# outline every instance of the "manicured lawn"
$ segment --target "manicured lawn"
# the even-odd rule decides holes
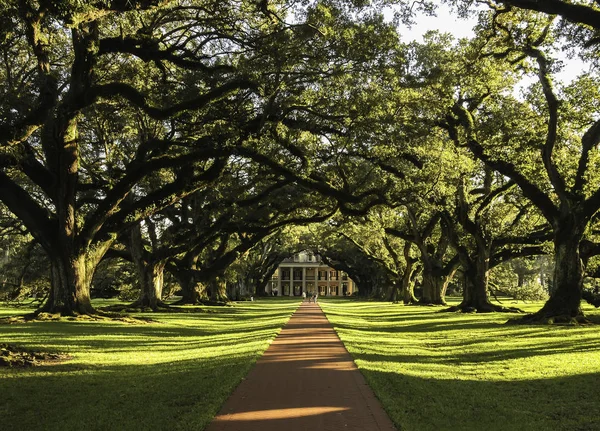
[[[462,314],[438,313],[439,307],[409,307],[387,303],[364,302],[321,298],[321,305],[359,367],[399,430],[415,431],[438,430],[550,430],[555,431],[600,430],[600,327],[596,325],[575,327],[567,326],[523,326],[505,325],[507,318],[517,316],[502,314]],[[519,302],[518,307],[533,311],[538,310],[542,303],[524,305]],[[600,316],[598,310],[586,308],[588,315]]]
[[[73,359],[63,363],[27,368],[0,368],[0,430],[202,430],[215,414],[223,402],[246,374],[300,303],[297,299],[269,299],[236,304],[230,307],[204,307],[202,313],[178,314],[145,314],[158,322],[131,324],[115,321],[82,321],[36,322],[0,325],[0,343],[8,343],[39,351],[69,353]],[[30,311],[1,307],[0,317]]]

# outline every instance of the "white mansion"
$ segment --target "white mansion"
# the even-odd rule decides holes
[[[320,256],[314,254],[309,251],[303,251],[281,262],[278,268],[273,275],[270,283],[267,287],[267,293],[276,295],[289,296],[301,296],[303,292],[308,296],[316,294],[320,296],[343,296],[350,295],[355,292],[356,288],[354,283],[344,272],[336,270],[323,263]]]

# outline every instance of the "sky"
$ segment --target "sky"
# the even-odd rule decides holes
[[[409,28],[401,24],[399,28],[404,42],[408,42],[413,40],[422,41],[422,37],[428,30],[436,30],[453,34],[457,38],[470,37],[474,36],[473,28],[476,23],[476,19],[459,19],[450,13],[450,11],[446,5],[440,5],[436,17],[422,15],[416,18],[416,24]],[[563,56],[561,59],[564,63],[564,68],[556,77],[566,83],[570,82],[577,76],[591,67],[577,58],[569,59]],[[390,11],[390,20],[392,15]]]
[[[452,33],[456,38],[469,37],[474,36],[473,28],[476,23],[476,19],[468,19],[470,20],[459,19],[451,14],[447,6],[441,5],[438,9],[437,16],[432,16],[420,15],[416,20],[416,24],[409,28],[403,25],[400,26],[402,38],[405,43],[414,40],[420,41],[423,35],[428,31],[437,29],[441,32],[445,32]]]

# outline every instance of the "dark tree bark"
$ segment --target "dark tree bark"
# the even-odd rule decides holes
[[[435,250],[429,250],[427,246],[424,246],[425,252],[421,254],[421,259],[423,267],[423,293],[420,302],[424,304],[433,305],[446,305],[445,297],[448,285],[456,272],[459,264],[459,260],[458,256],[453,257],[450,261],[444,262],[443,258],[446,253],[447,244],[446,244],[446,238],[441,238],[438,245]],[[447,233],[444,228],[442,235],[446,237]]]
[[[176,303],[179,304],[187,304],[191,305],[196,304],[201,304],[208,299],[206,284],[196,281],[193,275],[190,276],[186,276],[184,281],[181,277],[179,280],[182,290],[182,296],[181,300]]]
[[[558,15],[571,22],[577,24],[591,27],[597,30],[600,29],[600,11],[592,5],[575,4],[571,1],[557,0],[546,0],[542,1],[536,0],[502,0],[499,2],[511,6],[541,12],[551,15]]]
[[[208,289],[209,297],[212,302],[228,302],[229,300],[228,295],[227,297],[226,282],[222,276],[217,276],[212,278],[208,284]]]
[[[410,233],[387,227],[386,232],[415,244],[419,248],[422,271],[422,295],[418,303],[425,305],[446,305],[445,298],[445,292],[458,264],[458,256],[446,262],[445,258],[449,245],[447,229],[442,221],[441,213],[436,212],[427,219],[424,226],[420,226],[417,213],[408,205],[407,212],[410,225]],[[437,225],[441,225],[440,234],[437,244],[431,244],[433,234]]]
[[[38,312],[57,313],[64,315],[91,314],[95,314],[96,310],[92,307],[90,296],[91,281],[96,267],[99,262],[100,258],[83,253],[76,256],[69,255],[55,256],[51,258],[51,287],[48,299]]]
[[[501,306],[490,303],[488,287],[490,254],[489,247],[483,244],[477,247],[477,252],[474,257],[468,255],[465,249],[461,251],[460,259],[463,270],[464,283],[463,300],[457,309],[461,311],[469,312],[473,311],[480,312],[508,311]]]
[[[547,129],[544,142],[540,147],[539,162],[543,165],[550,192],[541,188],[527,177],[526,173],[510,160],[497,158],[488,153],[477,137],[475,128],[477,115],[474,111],[477,103],[466,104],[464,100],[458,100],[444,126],[457,145],[465,144],[477,159],[517,184],[525,195],[539,210],[552,228],[553,233],[555,269],[551,297],[540,311],[522,319],[524,323],[564,321],[582,321],[581,305],[584,268],[579,252],[583,235],[592,217],[600,208],[600,189],[586,190],[591,159],[590,155],[600,141],[600,120],[592,121],[581,138],[576,171],[571,179],[566,179],[555,163],[553,154],[559,140],[560,101],[555,93],[551,78],[552,68],[549,60],[539,47],[539,41],[534,44],[517,42],[509,52],[517,51],[537,64],[537,71],[547,108]],[[507,4],[545,12],[558,13],[570,20],[580,23],[582,17],[598,21],[599,12],[590,8],[561,1],[538,2],[526,0],[506,1]],[[465,133],[463,138],[459,137],[458,125]],[[597,23],[589,22],[597,28]]]
[[[140,298],[131,305],[133,307],[148,307],[155,311],[160,307],[168,307],[162,300],[165,261],[157,261],[152,259],[152,255],[145,250],[144,247],[140,223],[131,228],[130,241],[130,246],[131,254],[137,270],[140,286]]]
[[[181,299],[175,305],[190,305],[201,304],[203,300],[208,299],[206,291],[205,285],[197,280],[197,266],[198,253],[194,247],[185,252],[183,256],[179,258],[173,258],[169,260],[166,268],[177,280],[181,289]]]
[[[418,269],[416,264],[417,260],[410,255],[410,242],[406,242],[403,251],[405,262],[405,269],[402,276],[401,285],[402,297],[404,305],[416,304],[418,301],[414,293],[414,275]]]
[[[141,269],[140,286],[141,284],[140,298],[131,305],[131,307],[148,307],[155,311],[159,310],[159,307],[166,308],[169,306],[162,301],[162,297],[164,282],[164,263],[160,262],[153,262],[151,263],[146,263]]]
[[[549,299],[540,311],[523,319],[523,323],[542,321],[561,323],[586,322],[581,307],[581,301],[583,294],[584,266],[580,251],[581,242],[583,237],[586,223],[579,221],[576,213],[572,213],[565,216],[554,228],[554,257],[553,290]]]
[[[176,270],[176,277],[180,285],[182,294],[180,300],[175,303],[178,305],[189,305],[202,304],[208,299],[207,288],[205,283],[196,280],[195,273],[197,271]]]
[[[488,167],[485,171],[484,185],[480,199],[475,202],[470,202],[467,197],[466,181],[463,177],[458,185],[455,214],[454,218],[446,212],[443,215],[444,223],[447,228],[448,237],[455,249],[462,269],[464,285],[463,294],[463,301],[456,307],[451,307],[448,311],[479,312],[518,312],[520,309],[504,307],[490,302],[488,285],[490,269],[517,253],[513,250],[504,247],[511,244],[512,239],[500,237],[495,238],[486,230],[481,218],[494,200],[511,188],[514,184],[508,183],[492,190],[492,172]],[[527,243],[527,238],[519,238],[518,243]],[[536,248],[528,249],[527,252],[538,252]],[[461,233],[459,237],[459,225]]]
[[[420,302],[424,304],[433,305],[447,305],[445,299],[447,288],[455,273],[458,265],[453,265],[453,267],[449,269],[441,268],[438,266],[428,270],[423,269],[423,295]],[[454,261],[458,262],[458,258]]]

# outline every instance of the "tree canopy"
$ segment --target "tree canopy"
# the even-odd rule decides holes
[[[580,319],[585,276],[596,274],[588,264],[599,251],[596,243],[600,190],[598,166],[600,135],[598,74],[591,70],[566,83],[556,79],[563,60],[576,56],[597,65],[600,8],[595,1],[444,1],[459,14],[479,17],[473,39],[456,40],[450,35],[430,31],[422,41],[404,42],[386,7],[406,22],[418,19],[417,10],[435,14],[435,2],[379,1],[224,1],[202,0],[96,2],[7,0],[0,1],[0,191],[2,235],[20,236],[25,256],[37,243],[49,259],[51,290],[41,310],[65,313],[95,313],[90,301],[90,286],[101,262],[114,256],[134,261],[142,287],[141,303],[157,308],[165,269],[183,286],[188,301],[219,293],[205,289],[234,265],[260,290],[282,252],[274,249],[285,227],[319,222],[327,244],[306,239],[375,294],[412,303],[415,278],[421,273],[421,302],[443,304],[448,283],[458,270],[464,285],[465,308],[489,312],[488,281],[490,268],[515,257],[552,253],[554,265],[550,300],[532,320]]]

